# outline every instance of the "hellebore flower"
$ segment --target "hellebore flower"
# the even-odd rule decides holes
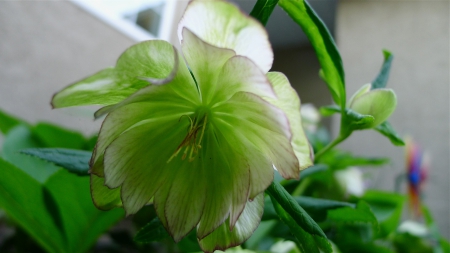
[[[176,243],[196,227],[199,243],[204,251],[210,252],[240,244],[250,236],[259,224],[263,210],[263,193],[273,180],[273,167],[285,178],[298,178],[300,170],[311,165],[309,145],[301,128],[300,111],[300,100],[284,75],[280,73],[266,73],[272,66],[273,55],[266,31],[257,21],[245,15],[234,5],[221,1],[194,1],[189,4],[179,25],[178,31],[184,62],[175,48],[166,41],[155,40],[142,42],[129,48],[120,56],[115,67],[106,69],[66,88],[55,95],[52,102],[54,107],[61,107],[99,104],[105,106],[97,112],[97,116],[106,114],[91,161],[91,193],[97,208],[108,209],[122,205],[128,215],[135,213],[144,205],[153,203],[158,216]]]
[[[397,98],[395,93],[392,89],[382,88],[372,89],[372,85],[370,83],[361,87],[351,98],[348,103],[348,107],[353,110],[363,115],[370,115],[374,117],[374,121],[365,128],[373,128],[379,125],[388,119],[395,110],[397,103]]]

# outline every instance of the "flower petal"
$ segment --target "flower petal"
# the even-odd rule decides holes
[[[102,210],[109,210],[113,208],[123,206],[120,198],[120,189],[111,189],[104,185],[104,178],[102,178],[92,174],[90,179],[91,191],[92,200],[96,207]]]
[[[275,100],[264,96],[265,99],[282,110],[288,118],[292,133],[291,143],[300,165],[301,170],[313,165],[313,161],[311,159],[311,153],[310,146],[303,129],[301,120],[300,107],[300,98],[290,84],[288,79],[284,74],[277,72],[268,72],[267,76],[272,84],[278,98]]]
[[[149,82],[140,78],[165,79],[172,76],[176,61],[177,56],[175,50],[171,44],[165,41],[157,40],[152,40],[139,43],[129,48],[122,54],[118,60],[115,68],[107,68],[89,77],[67,87],[55,94],[52,100],[52,104],[54,108],[87,105],[109,105],[117,103],[121,101],[141,88],[149,85]]]
[[[203,41],[194,34],[189,29],[185,28],[182,31],[183,35],[182,48],[183,54],[199,86],[203,100],[209,101],[214,93],[215,84],[217,83],[220,69],[221,69],[226,61],[236,54],[233,50],[215,47]]]
[[[227,100],[237,92],[244,91],[253,93],[259,96],[266,96],[275,99],[276,95],[272,86],[269,80],[263,72],[250,60],[246,57],[242,56],[233,56],[223,66],[220,72],[214,96],[211,102],[212,104]]]
[[[238,145],[242,143],[251,143],[254,148],[270,159],[283,177],[288,178],[299,178],[299,164],[291,145],[291,135],[289,123],[283,111],[267,102],[258,96],[251,93],[243,92],[238,92],[228,101],[214,108],[214,121],[212,124],[227,138],[228,142]],[[251,173],[257,172],[252,170]]]
[[[272,67],[273,59],[273,54],[267,33],[262,25],[254,19],[244,14],[234,5],[223,1],[192,1],[188,6],[178,27],[178,35],[180,40],[184,39],[182,32],[184,26],[189,29],[204,41],[217,47],[226,48],[234,50],[236,54],[246,56],[256,63],[261,70],[265,73]]]
[[[170,174],[165,169],[168,160],[184,137],[186,128],[190,125],[185,121],[178,122],[179,116],[174,116],[165,118],[151,120],[134,127],[122,134],[109,145],[106,150],[104,160],[105,182],[108,187],[113,188],[121,186],[121,196],[125,211],[128,215],[136,212],[151,199],[160,186],[164,183],[166,178]]]
[[[359,90],[355,92],[347,103],[348,107],[352,107],[351,106],[353,102],[353,101],[362,95],[363,95],[367,93],[371,90],[371,86],[373,86],[369,83],[364,85],[359,89]]]
[[[353,110],[361,114],[366,115],[372,115],[375,119],[369,127],[374,127],[382,123],[388,119],[390,115],[394,112],[397,104],[397,100],[395,92],[391,89],[375,89],[356,98],[352,103],[350,107]]]
[[[208,252],[214,252],[214,250],[224,250],[228,248],[242,244],[246,240],[252,235],[254,231],[258,226],[260,222],[263,212],[264,208],[264,195],[265,194],[261,193],[252,201],[247,202],[244,210],[235,225],[233,229],[230,229],[229,223],[225,222],[213,232],[203,239],[199,240],[199,244],[203,251]]]

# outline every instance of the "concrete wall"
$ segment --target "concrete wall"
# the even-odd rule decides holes
[[[134,42],[112,28],[106,25],[68,1],[0,1],[0,109],[18,116],[31,122],[43,120],[53,122],[91,134],[95,132],[101,122],[93,123],[91,111],[85,108],[69,110],[51,110],[50,101],[53,94],[64,87],[107,66],[113,66],[119,55]]]
[[[352,95],[360,86],[373,80],[380,68],[383,59],[381,50],[385,48],[395,54],[388,86],[396,91],[398,98],[398,106],[390,121],[396,130],[403,135],[411,135],[431,156],[431,169],[425,192],[425,201],[431,208],[441,230],[448,239],[450,235],[450,186],[449,113],[449,59],[450,1],[358,1],[342,0],[338,7],[336,32],[337,40],[345,64],[348,96]],[[358,154],[390,157],[393,161],[389,166],[375,173],[374,186],[393,191],[395,176],[405,171],[404,164],[404,152],[402,148],[392,146],[389,141],[374,131],[357,132],[341,146]]]

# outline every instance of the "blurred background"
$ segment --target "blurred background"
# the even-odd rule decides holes
[[[139,41],[151,39],[163,39],[177,45],[176,25],[188,1],[143,0],[139,1],[78,1],[0,1],[0,109],[30,122],[45,121],[56,123],[89,135],[97,132],[101,122],[92,120],[93,108],[74,108],[51,110],[50,101],[53,94],[68,85],[108,66],[114,66],[116,59],[125,49]],[[388,86],[396,91],[398,98],[398,106],[390,121],[400,135],[413,137],[430,156],[430,170],[424,198],[435,217],[444,236],[450,238],[450,106],[449,102],[450,16],[450,2],[445,0],[423,1],[312,0],[311,4],[322,18],[336,39],[344,62],[348,98],[363,85],[372,81],[377,74],[383,61],[382,48],[393,52],[394,59]],[[278,6],[266,26],[276,55],[272,70],[284,72],[298,92],[303,103],[313,103],[316,107],[331,104],[331,98],[325,85],[318,76],[319,65],[314,52],[301,30]],[[394,191],[396,176],[405,172],[405,156],[403,148],[394,146],[374,130],[355,133],[339,147],[359,155],[390,158],[392,162],[370,174],[370,187]],[[324,120],[333,137],[338,129],[338,117]],[[254,4],[253,0],[236,1],[248,14]],[[405,192],[406,184],[401,189]]]

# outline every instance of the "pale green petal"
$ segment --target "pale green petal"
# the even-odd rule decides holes
[[[269,72],[267,75],[274,88],[276,94],[278,98],[276,100],[265,97],[265,99],[274,105],[283,110],[287,117],[288,118],[292,133],[291,143],[300,165],[300,169],[304,169],[314,164],[311,158],[311,153],[310,146],[303,129],[301,120],[300,107],[300,98],[290,84],[288,79],[284,74],[277,72]]]
[[[369,127],[371,128],[376,126],[382,123],[388,119],[390,115],[394,112],[397,104],[397,99],[395,94],[393,90],[389,89],[376,89],[362,95],[355,99],[349,108],[361,114],[366,115],[370,115],[375,118],[373,122]]]
[[[189,125],[187,121],[178,121],[180,116],[176,115],[171,117],[159,118],[154,119],[136,126],[122,134],[107,147],[104,160],[105,182],[108,187],[113,188],[121,186],[121,198],[127,215],[135,213],[151,199],[160,186],[164,183],[171,182],[165,180],[168,175],[164,169],[170,156],[174,153],[178,146],[182,141],[186,134],[186,130]]]
[[[121,101],[141,88],[150,84],[142,78],[159,79],[164,80],[168,77],[173,77],[171,74],[174,69],[176,60],[176,52],[171,44],[167,42],[158,40],[152,40],[139,43],[129,48],[122,54],[118,60],[115,68],[108,68],[67,87],[54,95],[52,102],[53,108],[88,105],[109,105],[117,103]]]
[[[244,210],[236,223],[235,227],[231,230],[228,222],[225,222],[213,232],[209,235],[199,241],[200,247],[206,252],[214,252],[214,250],[224,250],[228,248],[242,244],[246,240],[252,235],[254,231],[258,226],[260,222],[263,213],[264,207],[264,194],[262,193],[255,198],[252,202],[247,202]]]
[[[170,161],[163,170],[168,172],[165,180],[171,184],[163,184],[155,194],[154,202],[157,213],[168,231],[177,242],[199,223],[197,233],[198,237],[205,237],[221,224],[230,216],[237,216],[241,213],[247,200],[249,189],[249,170],[244,159],[231,148],[219,133],[215,131],[213,127],[208,126],[203,139],[199,153],[192,161],[184,160],[179,156]]]
[[[178,26],[178,35],[181,41],[183,37],[182,31],[184,26],[189,29],[204,41],[215,46],[234,50],[236,54],[246,56],[256,63],[263,72],[267,72],[271,68],[273,60],[273,54],[267,33],[262,25],[254,19],[245,15],[235,5],[222,1],[203,1],[193,1],[189,4],[183,17]]]
[[[115,207],[121,207],[122,205],[120,194],[120,188],[111,189],[104,185],[104,178],[99,177],[95,175],[91,174],[90,183],[92,200],[96,207],[102,210],[109,210]]]
[[[355,99],[365,94],[371,90],[371,84],[369,83],[364,85],[359,89],[359,90],[355,92],[347,103],[349,108],[352,104]]]
[[[182,52],[199,86],[203,101],[210,101],[215,91],[215,85],[218,81],[219,73],[226,61],[236,54],[233,50],[215,47],[203,41],[190,31],[186,27],[183,31]]]
[[[299,163],[295,155],[290,142],[291,138],[291,131],[288,120],[283,111],[267,102],[254,94],[245,92],[237,92],[228,102],[214,108],[214,118],[212,123],[225,137],[233,145],[241,145],[241,143],[249,143],[253,144],[254,148],[270,159],[273,164],[284,178],[299,178]],[[252,174],[257,171],[251,170]]]
[[[269,80],[264,73],[250,60],[246,57],[242,56],[234,56],[226,62],[220,72],[217,84],[215,86],[215,93],[211,103],[212,104],[223,102],[227,101],[230,98],[236,93],[241,91],[250,92],[259,96],[264,96],[276,99],[276,96],[274,90]],[[207,101],[208,104],[210,101]]]

